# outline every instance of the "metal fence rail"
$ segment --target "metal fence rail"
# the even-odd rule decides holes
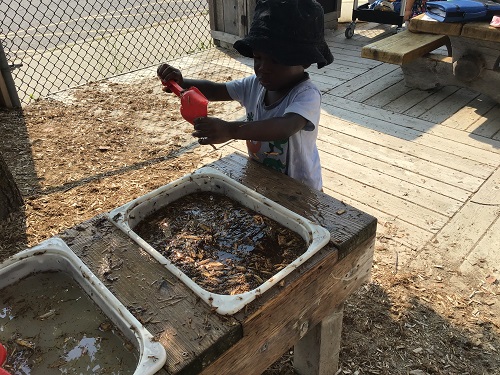
[[[210,34],[208,3],[204,0],[92,0],[83,2],[74,0],[1,0],[0,9],[3,18],[0,33],[0,41],[5,54],[3,70],[10,70],[15,84],[20,102],[26,104],[33,100],[61,90],[140,69],[181,56],[190,54],[213,46]]]

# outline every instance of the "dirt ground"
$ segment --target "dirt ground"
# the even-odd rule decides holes
[[[179,115],[177,97],[163,94],[157,80],[151,76],[132,82],[106,81],[75,89],[64,96],[64,100],[44,99],[28,105],[22,112],[0,110],[0,150],[17,181],[25,201],[23,212],[0,224],[0,259],[57,234],[100,213],[108,211],[171,181],[218,157],[218,153],[209,147],[199,146],[191,134],[191,127]],[[378,254],[387,251],[384,237],[377,240],[372,280],[345,303],[339,374],[500,374],[500,320],[492,308],[500,303],[496,289],[480,287],[466,296],[442,280],[417,273],[395,273],[395,267],[379,261]],[[265,374],[293,374],[291,350],[267,370]],[[210,104],[211,115],[223,114],[224,107]],[[498,285],[499,280],[488,280],[492,284]]]

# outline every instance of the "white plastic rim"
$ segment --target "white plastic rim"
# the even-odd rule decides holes
[[[111,211],[107,214],[109,219],[155,259],[177,277],[197,295],[221,315],[232,315],[240,310],[259,295],[270,289],[274,285],[278,283],[328,243],[330,239],[329,231],[241,184],[215,169],[208,167],[203,167],[194,172],[133,200],[126,204]],[[235,295],[223,295],[210,292],[204,289],[193,281],[170,261],[134,232],[132,228],[151,214],[172,202],[186,195],[203,191],[208,191],[225,195],[249,208],[270,218],[299,234],[308,244],[307,250],[291,263],[253,290]]]
[[[61,238],[53,237],[32,248],[24,250],[12,256],[0,264],[0,289],[12,284],[21,279],[33,273],[49,271],[63,271],[69,274],[85,291],[90,297],[136,347],[140,353],[138,365],[133,375],[152,375],[159,371],[166,362],[166,353],[164,347],[158,342],[154,341],[150,332],[142,325],[73,252]]]

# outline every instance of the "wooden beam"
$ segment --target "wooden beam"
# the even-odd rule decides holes
[[[293,363],[295,371],[302,375],[332,375],[338,368],[343,316],[343,303],[335,308],[331,315],[324,319],[304,336],[294,348],[294,352]]]
[[[496,28],[491,26],[486,22],[475,22],[473,23],[467,23],[463,26],[461,35],[465,37],[473,38],[478,39],[485,41],[500,43],[500,30]]]
[[[500,77],[499,72],[487,69],[482,69],[479,76],[471,81],[464,82],[458,79],[453,73],[453,63],[452,58],[430,54],[416,60],[408,64],[402,66],[406,85],[410,87],[425,90],[446,86],[452,86],[465,87],[489,96],[494,100],[500,103],[500,91],[498,88]]]
[[[235,42],[240,39],[241,39],[239,36],[219,31],[216,31],[212,30],[211,33],[212,38],[216,40],[222,41],[232,45]]]

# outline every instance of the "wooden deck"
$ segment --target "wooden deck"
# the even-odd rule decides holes
[[[360,58],[362,46],[391,34],[390,26],[359,23],[352,39],[345,39],[343,27],[336,31],[327,31],[327,39],[335,58],[334,63],[319,70],[314,67],[308,69],[312,78],[324,94],[318,143],[323,169],[324,189],[326,193],[378,218],[378,244],[375,258],[377,263],[394,264],[396,271],[413,270],[430,274],[445,270],[454,286],[470,292],[481,286],[498,289],[498,283],[485,283],[488,276],[500,279],[498,252],[500,246],[500,104],[485,96],[465,88],[445,87],[433,92],[422,91],[405,87],[400,66]],[[251,60],[234,55],[234,59],[212,61],[214,66],[229,69],[233,78],[238,75],[235,71],[251,73]],[[220,157],[238,150],[246,151],[243,142],[231,142],[215,152],[207,147],[207,159]],[[230,104],[226,117],[241,117],[243,113]]]

